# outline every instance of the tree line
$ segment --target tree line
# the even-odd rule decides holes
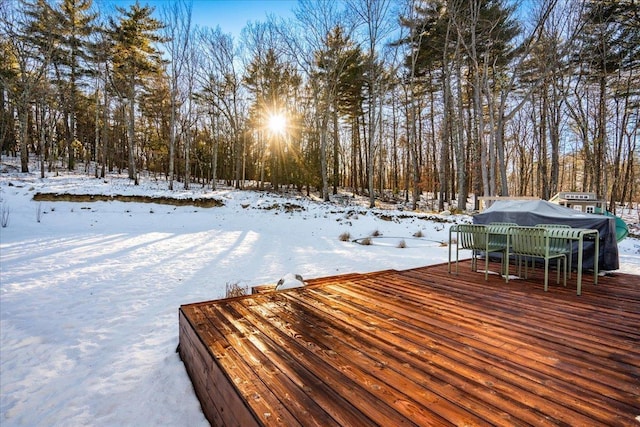
[[[107,171],[127,173],[137,184],[141,170],[167,182],[168,188],[198,184],[214,187],[221,180],[236,187],[288,188],[317,193],[326,201],[341,188],[369,197],[372,208],[378,198],[404,199],[414,210],[426,194],[440,211],[450,203],[466,211],[469,196],[535,196],[547,199],[559,191],[592,191],[613,203],[639,201],[638,145],[640,101],[640,4],[632,0],[534,0],[523,2],[504,0],[299,0],[289,20],[271,17],[262,22],[249,22],[238,37],[223,33],[219,27],[193,25],[193,2],[182,0],[161,3],[159,10],[138,3],[108,11],[106,2],[93,4],[91,0],[0,0],[0,137],[3,154],[21,155],[22,172],[29,172],[29,156],[37,157],[41,176],[55,168],[94,165],[95,177],[104,177]],[[276,116],[284,128],[270,126]]]

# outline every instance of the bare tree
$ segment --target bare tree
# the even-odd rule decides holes
[[[311,93],[313,114],[315,118],[313,124],[319,136],[320,144],[320,172],[322,185],[321,192],[323,200],[329,201],[328,152],[329,128],[330,120],[333,114],[334,172],[334,184],[337,179],[338,170],[338,154],[337,103],[339,80],[348,60],[344,53],[350,48],[349,41],[353,29],[346,23],[341,3],[330,0],[300,0],[294,10],[296,21],[294,26],[281,23],[279,33],[290,57],[295,61],[298,68],[304,73]]]
[[[419,154],[420,148],[419,139],[417,133],[418,109],[416,95],[418,83],[418,59],[423,37],[425,33],[422,28],[419,22],[418,11],[419,2],[416,0],[407,0],[402,13],[401,21],[405,27],[408,27],[408,35],[401,34],[401,40],[408,45],[408,53],[406,61],[406,66],[408,70],[408,74],[403,80],[407,98],[408,110],[406,127],[407,131],[407,140],[408,152],[410,157],[413,193],[412,194],[412,210],[416,210],[420,194],[420,175]]]
[[[202,53],[198,75],[199,92],[198,97],[202,103],[207,105],[213,142],[212,153],[212,164],[213,188],[215,188],[218,146],[223,120],[230,127],[234,147],[237,151],[241,144],[242,133],[241,76],[237,68],[238,58],[233,39],[230,35],[222,33],[219,27],[215,29],[202,29],[199,33],[199,45]],[[239,178],[236,184],[240,185]],[[238,165],[238,161],[233,163]]]
[[[0,36],[6,45],[7,55],[3,60],[2,71],[0,75],[2,85],[14,101],[16,105],[20,127],[20,136],[21,168],[22,172],[28,172],[29,154],[29,120],[31,104],[42,86],[45,74],[48,69],[54,49],[53,37],[55,25],[54,13],[49,4],[42,0],[29,4],[24,4],[24,9],[16,9],[8,2],[0,4]]]
[[[187,44],[187,54],[185,58],[186,66],[186,93],[189,95],[183,108],[187,107],[184,113],[184,118],[183,122],[185,125],[182,132],[184,136],[185,168],[185,176],[184,189],[188,190],[190,188],[191,174],[191,154],[194,131],[196,124],[196,118],[194,105],[195,101],[194,95],[197,63],[197,50],[191,44]]]
[[[187,63],[187,56],[191,39],[192,0],[178,0],[164,3],[162,9],[163,20],[166,24],[163,30],[164,37],[167,41],[165,45],[170,58],[169,69],[169,73],[171,100],[171,114],[169,152],[169,189],[173,191],[176,137],[178,122],[177,113],[178,115],[180,91],[184,68]]]
[[[390,0],[348,0],[348,7],[356,19],[364,28],[364,39],[368,46],[367,59],[367,78],[369,93],[367,157],[368,157],[367,171],[369,198],[369,204],[371,208],[375,207],[374,175],[376,128],[380,118],[377,113],[378,103],[377,99],[380,95],[381,79],[381,67],[377,60],[379,44],[390,30],[389,22],[390,14]]]

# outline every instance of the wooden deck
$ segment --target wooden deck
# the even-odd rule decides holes
[[[486,283],[482,272],[471,272],[469,262],[463,262],[458,276],[448,274],[446,264],[408,270],[337,276],[313,280],[304,288],[180,306],[179,315],[179,351],[207,419],[215,426],[283,425],[352,426],[379,425],[506,425],[639,426],[640,409],[640,276],[618,274],[601,278],[596,286],[588,273],[583,276],[583,295],[575,295],[575,273],[565,289],[550,279],[549,291],[544,293],[541,276],[506,282],[496,274]],[[499,264],[492,264],[493,271],[499,271]]]

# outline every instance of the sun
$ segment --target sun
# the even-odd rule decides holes
[[[284,115],[280,114],[274,114],[269,116],[268,123],[268,127],[273,134],[283,135],[285,132],[287,124],[287,121]]]

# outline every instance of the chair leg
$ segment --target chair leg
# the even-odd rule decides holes
[[[472,252],[472,271],[477,272],[477,253],[475,249],[473,249]]]
[[[522,276],[522,255],[518,255],[518,258],[516,262],[518,265],[518,269],[516,270],[518,275],[518,277]]]
[[[488,281],[488,268],[489,258],[488,253],[485,253],[485,281]]]
[[[521,277],[522,275],[522,255],[517,255],[517,271],[518,277]]]
[[[570,240],[568,244],[568,249],[569,249],[567,254],[568,260],[568,272],[569,278],[571,278],[572,272],[572,243]],[[567,261],[566,257],[565,260],[565,266],[567,262]]]
[[[533,272],[533,266],[535,262],[535,258],[524,256],[523,255],[520,259],[519,270],[519,276],[526,278],[524,279],[528,279],[529,263],[530,261],[532,265],[532,267],[531,268]],[[522,275],[522,265],[524,262],[524,275]]]
[[[505,276],[508,276],[509,272],[510,262],[510,257],[508,253],[509,252],[505,250],[503,253],[503,263],[504,261],[503,271]]]
[[[508,247],[505,251],[505,264],[504,268],[505,276],[505,282],[508,283],[509,281],[510,269],[509,256],[509,252]]]
[[[529,260],[531,264],[531,269],[532,275],[535,271],[535,266],[536,258],[534,257],[530,257],[529,259],[525,259],[525,278],[528,278],[529,264]]]
[[[544,291],[547,292],[548,290],[548,266],[549,262],[548,258],[545,258],[545,264],[544,283]]]

